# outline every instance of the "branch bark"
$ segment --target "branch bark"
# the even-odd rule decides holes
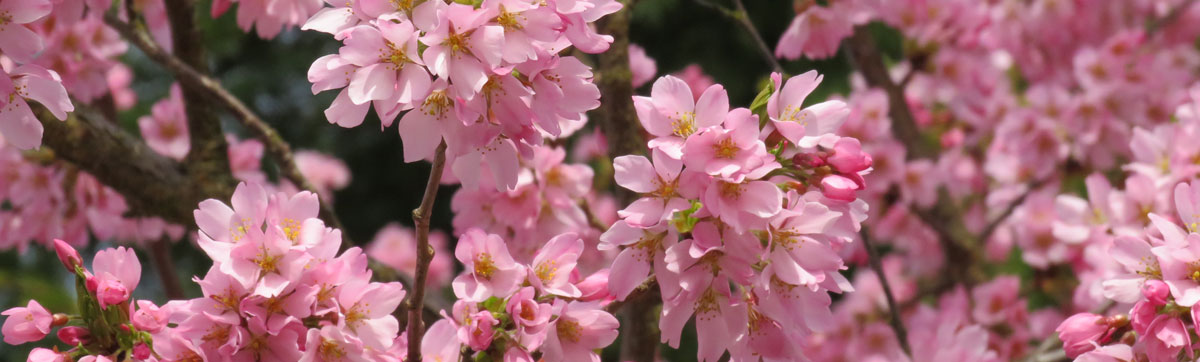
[[[145,31],[122,21],[113,14],[106,14],[105,19],[107,24],[136,46],[151,59],[175,75],[182,85],[186,103],[189,92],[195,93],[204,98],[227,110],[257,138],[263,142],[266,152],[280,169],[282,175],[299,188],[316,193],[316,189],[300,172],[295,163],[293,153],[290,146],[273,128],[260,118],[246,105],[222,86],[219,82],[186,62],[180,57],[173,56],[157,45]],[[320,216],[330,227],[343,229],[340,220],[332,210],[330,201],[326,199],[321,202]],[[221,136],[222,152],[227,152],[223,136]],[[191,123],[192,118],[189,112],[189,128],[193,127]],[[192,139],[192,144],[195,151],[196,140]],[[346,239],[345,245],[354,244]],[[226,160],[225,171],[229,168]],[[181,43],[176,39],[176,45]]]
[[[783,73],[783,68],[774,54],[770,47],[765,41],[749,17],[748,11],[745,8],[744,3],[740,0],[733,0],[736,10],[732,10],[705,0],[693,0],[698,4],[702,6],[716,11],[745,28],[749,34],[759,52],[774,72]]]
[[[209,197],[196,180],[191,179],[180,164],[151,150],[142,142],[105,119],[97,112],[77,103],[76,110],[64,121],[59,121],[42,106],[33,105],[44,128],[43,145],[53,151],[55,158],[64,160],[93,175],[98,181],[122,194],[131,207],[133,216],[158,216],[169,222],[184,224],[193,222],[192,211],[199,202]]]
[[[598,55],[598,73],[595,80],[602,94],[602,105],[595,112],[603,133],[607,138],[609,153],[613,155],[645,154],[645,145],[632,101],[633,91],[628,55],[629,28],[634,0],[622,0],[623,10],[609,15],[597,22],[598,32],[612,36],[614,41],[609,50]],[[656,325],[658,300],[647,300],[630,306],[622,318],[621,333],[624,337],[621,348],[621,360],[628,361],[650,362],[656,360],[658,352],[659,332]],[[628,204],[636,198],[636,193],[618,187],[613,193],[622,204]]]
[[[412,292],[409,297],[407,306],[409,313],[407,329],[408,337],[408,361],[419,361],[421,357],[420,347],[422,336],[424,332],[424,322],[421,316],[424,305],[424,297],[428,271],[430,263],[434,255],[434,251],[429,243],[429,233],[432,211],[446,161],[446,145],[443,141],[437,148],[421,204],[413,213],[413,217],[417,235],[417,267],[414,278]]]
[[[223,185],[232,183],[233,179],[230,169],[228,157],[228,147],[217,115],[199,90],[183,88],[184,107],[188,125],[191,148],[185,160],[185,164],[194,179],[199,179],[198,186],[205,188],[204,193],[226,196],[227,189]],[[202,39],[195,22],[194,0],[166,0],[165,5],[170,25],[175,55],[185,64],[196,70],[200,74],[206,74],[207,67]]]

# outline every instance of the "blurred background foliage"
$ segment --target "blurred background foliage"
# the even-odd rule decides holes
[[[403,163],[401,142],[395,127],[375,131],[380,124],[373,112],[362,126],[350,130],[329,124],[322,113],[336,95],[333,90],[313,96],[306,76],[309,66],[318,57],[336,52],[340,44],[327,34],[290,29],[269,42],[238,29],[235,22],[236,6],[216,20],[209,17],[210,0],[202,0],[197,7],[211,70],[225,86],[271,124],[296,149],[314,150],[341,158],[349,166],[353,179],[348,187],[334,194],[335,210],[345,225],[344,234],[357,245],[365,245],[383,225],[393,221],[412,226],[411,211],[419,205],[430,166],[427,162]],[[728,90],[732,106],[748,106],[772,70],[744,28],[715,9],[700,5],[702,1],[732,9],[729,0],[638,0],[632,10],[631,42],[642,46],[657,63],[659,76],[674,73],[694,63]],[[60,265],[52,251],[34,246],[25,251],[5,250],[0,255],[0,307],[22,305],[34,297],[54,312],[75,312],[73,280]],[[150,107],[166,95],[174,78],[131,46],[123,60],[135,71],[134,88],[139,97],[136,107],[120,114],[120,124],[131,133],[138,134],[136,119],[149,113]],[[783,61],[786,73],[794,75],[815,69],[825,76],[824,82],[809,99],[809,103],[849,92],[850,65],[845,53],[820,61]],[[795,14],[792,0],[754,0],[745,2],[751,19],[768,45],[773,48]],[[201,276],[212,263],[187,241],[172,246],[172,252],[180,277]],[[149,254],[139,249],[144,277],[133,296],[161,303],[166,300]],[[432,226],[450,232],[450,198],[457,187],[441,187]],[[56,345],[53,335],[43,341],[14,347],[0,344],[0,361],[22,361],[32,347]],[[680,350],[663,349],[664,358],[671,361],[695,360],[695,335],[689,325]],[[877,24],[871,27],[886,54],[898,56],[901,48],[898,34]],[[247,137],[237,122],[225,116],[222,127],[240,138]],[[116,245],[100,242],[79,250],[88,260],[95,251]],[[194,283],[183,283],[189,297],[201,295]],[[605,360],[616,360],[618,353],[614,347],[604,353]],[[264,159],[268,174],[274,177],[275,169]],[[650,83],[638,91],[649,94]]]

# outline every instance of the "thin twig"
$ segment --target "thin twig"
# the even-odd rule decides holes
[[[903,324],[897,304],[886,275],[881,264],[880,256],[871,241],[868,229],[864,226],[860,231],[860,235],[865,248],[867,251],[870,265],[879,280],[885,295],[890,315],[890,324],[900,345],[906,354],[911,357],[911,348],[908,341],[907,330]]]
[[[980,243],[985,243],[998,228],[1015,210],[1021,204],[1036,190],[1045,184],[1047,180],[1042,180],[1036,180],[1028,184],[1028,189],[1018,197],[1010,202],[997,217],[988,223],[981,231],[976,239]]]
[[[772,68],[774,72],[783,73],[783,68],[774,55],[770,47],[765,41],[751,20],[742,0],[732,0],[737,10],[732,10],[709,2],[706,0],[695,0],[695,2],[702,6],[716,11],[736,22],[747,30],[760,53]]]
[[[168,53],[155,43],[145,31],[121,20],[111,13],[104,16],[107,24],[136,46],[152,60],[160,64],[174,75],[186,89],[197,90],[226,109],[250,131],[253,135],[264,143],[266,151],[280,169],[282,175],[299,188],[316,193],[316,188],[305,178],[296,165],[290,145],[269,125],[260,118],[247,106],[227,90],[216,80],[198,71],[178,58]],[[341,222],[333,212],[329,202],[321,202],[320,217],[332,228],[343,229]],[[345,245],[354,244],[347,239]]]
[[[408,303],[409,316],[407,329],[408,337],[408,361],[420,361],[420,346],[424,328],[421,312],[424,307],[424,297],[429,266],[434,254],[433,250],[429,243],[429,231],[433,208],[442,176],[446,161],[446,145],[443,141],[437,148],[430,173],[421,203],[418,209],[413,211],[413,217],[417,235],[417,266]]]
[[[148,246],[154,260],[154,266],[158,274],[163,287],[164,292],[169,300],[179,300],[184,299],[184,294],[177,275],[173,261],[170,255],[170,244],[166,237],[152,242]]]

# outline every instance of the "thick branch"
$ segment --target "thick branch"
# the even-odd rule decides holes
[[[184,107],[187,120],[191,147],[185,162],[191,176],[199,181],[200,188],[214,188],[205,192],[209,194],[218,194],[225,191],[221,186],[232,182],[233,178],[230,169],[228,158],[228,148],[216,112],[199,90],[184,88],[183,93]],[[207,68],[201,36],[195,22],[194,2],[190,0],[168,0],[164,2],[170,24],[175,53],[183,63],[194,69],[200,74],[207,73]]]
[[[446,145],[443,141],[436,149],[434,159],[421,204],[413,213],[413,217],[417,235],[417,266],[407,307],[409,311],[407,330],[408,336],[408,361],[419,361],[421,340],[424,332],[424,324],[421,314],[424,307],[424,297],[429,266],[435,252],[429,243],[429,231],[433,208],[442,176],[446,161]]]
[[[611,35],[615,40],[608,50],[598,55],[595,82],[600,90],[602,102],[600,108],[596,110],[594,119],[598,121],[608,143],[608,150],[611,155],[644,154],[646,146],[641,133],[641,127],[637,119],[632,100],[633,92],[631,71],[629,67],[628,49],[629,43],[629,25],[632,13],[632,0],[623,0],[624,9],[600,19],[597,23],[599,33]],[[618,188],[615,192],[621,203],[630,203],[636,195],[623,189]]]
[[[149,149],[147,145],[105,119],[97,112],[77,104],[76,111],[70,114],[66,121],[60,121],[39,105],[34,107],[44,128],[43,145],[54,151],[54,157],[71,163],[92,175],[100,182],[120,193],[136,215],[154,215],[172,223],[189,224],[193,222],[193,210],[199,202],[214,195],[203,193],[199,180],[191,179],[181,165]],[[215,185],[232,191],[232,184]]]
[[[632,302],[637,302],[642,300],[644,296],[645,296],[658,287],[657,281],[654,275],[651,275],[631,292],[624,300],[618,301],[614,301],[604,307],[605,311],[612,313],[616,313]]]
[[[860,233],[862,241],[868,253],[869,261],[871,267],[874,271],[883,289],[888,307],[890,316],[890,324],[899,343],[905,353],[911,357],[911,348],[908,341],[907,332],[900,315],[899,309],[885,272],[881,264],[881,258],[871,241],[869,232],[865,226]]]
[[[295,163],[291,147],[273,128],[260,118],[247,106],[227,90],[216,80],[202,73],[182,60],[168,53],[156,44],[146,32],[120,20],[109,13],[105,18],[107,24],[115,29],[150,58],[161,65],[174,75],[184,87],[185,101],[189,90],[195,92],[229,111],[240,122],[258,139],[263,142],[267,153],[280,169],[282,175],[298,187],[316,193],[316,189],[300,172]],[[342,229],[342,224],[333,212],[329,202],[321,202],[320,216],[330,227]],[[346,245],[353,244],[347,240]],[[189,112],[189,123],[192,118]]]

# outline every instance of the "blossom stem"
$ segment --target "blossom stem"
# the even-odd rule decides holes
[[[184,299],[184,294],[177,275],[173,261],[170,255],[170,249],[169,241],[165,238],[149,243],[149,248],[164,291],[169,300],[179,300]]]
[[[704,0],[695,0],[699,5],[715,10],[734,21],[746,29],[754,42],[756,47],[763,56],[764,60],[771,66],[774,72],[784,73],[783,68],[774,55],[770,47],[764,40],[751,20],[742,0],[732,0],[737,10],[731,10]]]
[[[436,150],[430,173],[421,203],[418,209],[413,211],[413,216],[417,237],[416,253],[417,257],[417,264],[412,287],[412,292],[407,303],[407,309],[409,314],[407,327],[408,349],[408,361],[421,361],[420,347],[424,328],[422,314],[428,271],[434,252],[429,242],[429,233],[432,211],[446,162],[446,142],[441,142]]]
[[[900,312],[890,285],[886,275],[881,264],[880,256],[871,241],[870,235],[866,225],[860,231],[861,238],[868,255],[869,263],[878,278],[884,292],[888,306],[890,317],[890,325],[897,339],[899,344],[906,354],[911,358],[912,354],[907,335],[907,331],[901,319]]]
[[[227,90],[216,80],[167,52],[155,43],[145,31],[122,21],[111,13],[105,15],[105,22],[137,47],[151,59],[158,63],[172,73],[184,87],[185,98],[189,90],[201,93],[201,95],[215,101],[220,106],[226,109],[256,137],[263,142],[267,153],[279,168],[281,174],[298,187],[316,193],[316,189],[300,172],[296,165],[290,145],[268,124],[260,118],[245,104]],[[320,217],[332,228],[343,229],[340,220],[333,211],[327,199],[320,203]],[[343,235],[343,246],[353,246],[353,242]],[[176,44],[186,44],[177,41]],[[189,113],[189,123],[192,118]],[[221,143],[224,144],[223,135]]]

